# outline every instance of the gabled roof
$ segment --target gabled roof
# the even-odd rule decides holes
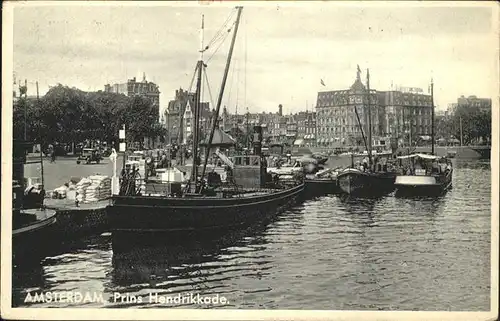
[[[231,136],[223,131],[219,128],[215,128],[214,134],[211,146],[232,146],[236,144],[236,140]],[[208,137],[199,145],[203,146],[207,146],[208,141],[209,137]]]

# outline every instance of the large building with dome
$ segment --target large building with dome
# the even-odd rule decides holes
[[[368,106],[371,111],[371,119],[373,144],[377,146],[377,141],[390,137],[397,138],[403,143],[410,137],[414,141],[419,138],[428,139],[431,134],[432,98],[421,90],[413,88],[401,88],[397,90],[383,91],[378,91],[370,88],[370,94],[361,80],[359,67],[356,78],[350,89],[318,92],[316,107],[317,145],[324,146],[339,147],[343,145],[360,145],[362,141],[362,132],[358,122],[358,116],[366,138],[368,131]]]

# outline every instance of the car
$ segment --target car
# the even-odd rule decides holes
[[[87,164],[91,164],[89,163],[96,162],[98,165],[102,159],[103,161],[103,157],[99,149],[95,148],[83,148],[81,154],[78,158],[77,160],[77,164],[80,164],[83,160]]]

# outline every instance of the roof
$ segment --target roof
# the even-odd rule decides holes
[[[360,78],[357,78],[351,87],[351,90],[358,91],[365,91],[366,89],[365,85],[361,82]]]
[[[213,137],[211,146],[230,146],[235,145],[236,141],[233,137],[223,131],[219,128],[216,128],[214,132],[214,136]],[[209,138],[208,136],[200,145],[202,146],[206,146]]]

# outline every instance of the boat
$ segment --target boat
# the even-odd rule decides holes
[[[28,142],[14,139],[13,144],[13,173],[12,180],[13,196],[12,211],[13,215],[12,222],[12,256],[14,264],[21,264],[25,262],[29,259],[36,259],[44,257],[45,249],[50,248],[53,240],[54,230],[55,224],[57,220],[56,211],[44,207],[44,199],[45,193],[43,185],[43,153],[40,151],[40,158],[33,160],[27,160],[26,153],[28,149],[32,144]],[[35,164],[40,162],[42,170],[42,183],[25,183],[24,172],[24,168],[25,164]]]
[[[441,195],[452,187],[453,166],[449,156],[440,157],[434,154],[434,116],[433,83],[431,80],[432,117],[431,118],[431,154],[420,153],[398,156],[400,162],[401,172],[396,178],[395,185],[396,191],[396,195],[421,196],[432,196]],[[403,160],[408,160],[408,164],[403,164]]]
[[[331,169],[327,168],[319,171],[314,174],[310,174],[305,176],[305,191],[308,197],[313,197],[340,193],[337,177],[340,168],[335,168]]]
[[[351,166],[346,168],[338,173],[337,178],[339,189],[345,194],[353,196],[378,196],[390,193],[394,190],[394,184],[396,173],[392,170],[388,159],[391,154],[382,153],[374,155],[372,149],[372,129],[371,120],[370,101],[369,70],[367,70],[367,88],[365,89],[361,82],[360,77],[361,72],[358,66],[357,82],[363,91],[367,93],[368,119],[368,143],[365,137],[359,115],[355,105],[354,108],[360,130],[365,144],[366,152],[361,154],[351,153]],[[354,157],[364,157],[363,165],[354,166]],[[380,158],[382,163],[375,164],[374,157]]]
[[[195,238],[200,239],[215,234],[248,225],[260,220],[264,220],[302,200],[304,185],[303,179],[298,174],[296,180],[284,182],[278,179],[271,179],[271,174],[267,173],[265,157],[262,153],[262,128],[254,125],[253,155],[240,155],[245,161],[232,161],[219,150],[214,153],[225,163],[226,177],[224,182],[215,171],[210,172],[205,179],[207,163],[213,150],[212,143],[217,129],[220,109],[241,14],[242,7],[237,7],[237,14],[231,43],[215,111],[213,115],[204,158],[199,157],[200,126],[193,125],[193,138],[192,143],[193,159],[201,159],[200,163],[193,161],[192,168],[187,181],[181,182],[176,178],[175,193],[171,192],[174,185],[164,182],[155,183],[155,187],[149,190],[147,181],[145,190],[136,186],[142,185],[138,180],[134,170],[123,172],[120,181],[120,192],[112,197],[112,203],[108,210],[109,222],[113,237],[122,237],[126,234],[147,235],[163,234],[172,242]],[[205,65],[203,61],[203,49],[196,68],[197,77],[194,108],[193,112],[194,118],[193,124],[199,124],[199,111],[201,107],[201,80]],[[201,35],[203,40],[203,21]]]
[[[411,154],[397,157],[403,164],[403,160],[410,161],[405,165],[401,164],[403,168],[401,174],[397,176],[395,181],[396,195],[419,196],[434,196],[441,195],[452,187],[452,183],[453,167],[451,161],[448,157],[444,157],[428,154]]]
[[[396,172],[375,172],[368,170],[363,170],[356,168],[347,168],[338,173],[337,177],[339,188],[343,193],[355,196],[378,196],[391,193],[394,189],[394,184],[396,176]]]

